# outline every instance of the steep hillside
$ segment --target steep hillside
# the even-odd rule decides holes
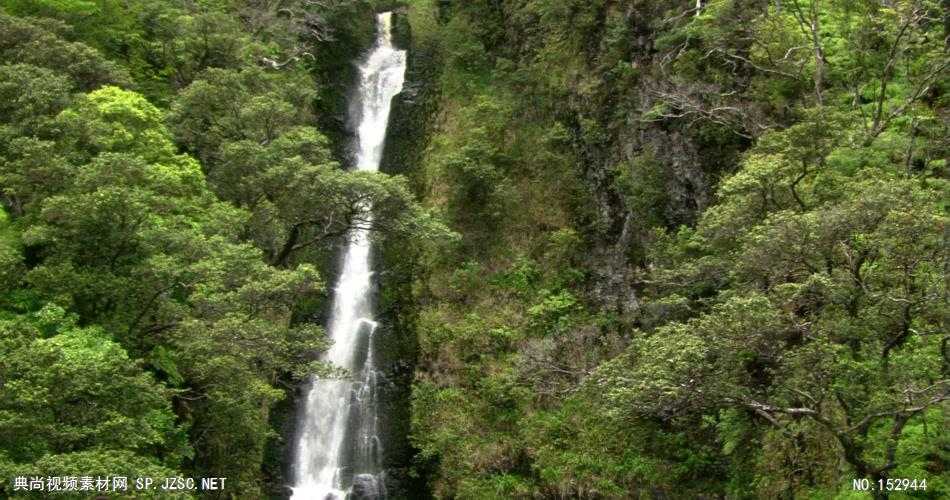
[[[333,273],[335,248],[353,228],[368,225],[370,203],[377,218],[372,235],[397,244],[450,235],[415,200],[404,179],[370,172],[346,173],[348,136],[345,108],[355,73],[351,64],[374,40],[374,2],[180,2],[176,0],[39,2],[10,0],[0,3],[0,349],[0,496],[45,497],[45,492],[21,487],[26,477],[225,477],[227,498],[262,498],[270,492],[280,496],[288,483],[281,470],[292,428],[294,391],[310,374],[339,376],[336,369],[314,359],[328,346],[319,319],[327,296],[324,277]],[[205,493],[179,490],[168,497],[192,498]],[[133,486],[110,495],[142,496]],[[89,492],[76,490],[62,497],[87,498]]]
[[[439,498],[849,497],[853,478],[927,480],[926,496],[948,495],[950,444],[947,439],[950,357],[948,353],[948,89],[947,7],[939,2],[714,2],[626,1],[420,1],[409,4],[415,62],[426,68],[411,99],[424,149],[401,152],[417,191],[463,236],[460,244],[427,252],[415,291],[420,356],[413,393],[412,439],[419,450],[415,464]]]

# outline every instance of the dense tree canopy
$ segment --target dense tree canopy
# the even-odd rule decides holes
[[[0,11],[0,181],[4,211],[0,227],[0,359],[0,494],[12,494],[12,478],[27,475],[96,475],[227,477],[232,498],[261,497],[277,478],[264,476],[265,454],[277,437],[270,412],[305,375],[326,368],[310,362],[326,345],[322,328],[305,320],[319,311],[325,292],[319,267],[326,265],[325,254],[354,228],[370,225],[369,206],[381,217],[370,228],[379,238],[444,238],[450,234],[416,202],[403,180],[382,175],[350,175],[341,166],[312,111],[321,85],[304,61],[339,41],[284,32],[284,18],[266,16],[255,2],[196,4],[158,0],[146,2],[7,2]],[[261,58],[281,58],[284,52],[295,59],[271,68]],[[321,7],[300,2],[298,7],[318,17]],[[365,47],[353,44],[346,57],[354,57]]]
[[[819,2],[815,1],[605,2],[414,2],[414,43],[439,53],[440,116],[414,176],[466,242],[430,264],[426,288],[417,294],[421,365],[416,378],[412,439],[419,449],[417,464],[438,496],[466,498],[851,498],[852,479],[927,478],[925,497],[941,498],[950,492],[950,443],[945,439],[950,397],[947,326],[950,248],[947,121],[950,60],[946,1]]]
[[[281,496],[279,408],[303,377],[329,368],[313,361],[327,345],[320,326],[335,249],[356,229],[370,229],[376,242],[380,311],[411,358],[392,364],[412,385],[409,408],[386,408],[408,420],[412,474],[437,498],[880,498],[888,491],[855,492],[853,479],[926,481],[915,498],[950,496],[950,4],[944,0],[708,0],[523,0],[45,1],[10,0],[0,3],[0,494],[9,497],[16,475],[227,476],[229,498]],[[372,43],[374,10],[396,9],[394,37],[410,50],[406,91],[396,98],[383,170],[407,176],[348,171],[346,101],[358,55]]]

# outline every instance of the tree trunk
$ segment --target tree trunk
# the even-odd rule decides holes
[[[286,261],[294,250],[301,233],[301,224],[295,224],[291,229],[287,239],[281,249],[271,260],[271,265],[282,268],[286,266]]]

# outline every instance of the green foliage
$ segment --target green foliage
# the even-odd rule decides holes
[[[631,162],[628,168],[618,167],[614,181],[616,190],[627,198],[627,204],[641,226],[645,228],[661,227],[666,219],[662,209],[669,204],[668,186],[670,185],[669,174],[652,157],[649,152]]]
[[[11,14],[23,17],[31,17],[40,19],[44,22],[52,22],[61,27],[59,31],[73,35],[99,50],[111,55],[118,51],[117,42],[121,42],[126,32],[134,29],[133,22],[128,12],[129,4],[120,0],[99,0],[95,1],[85,0],[8,0],[3,6]]]
[[[510,191],[506,189],[504,175],[491,162],[492,151],[480,151],[476,147],[449,155],[443,160],[443,166],[447,179],[456,187],[449,202],[452,208],[454,222],[461,227],[470,227],[484,224],[491,227],[506,215],[505,207]]]
[[[126,153],[137,156],[148,162],[168,161],[175,153],[175,149],[163,125],[161,112],[141,95],[114,87],[105,87],[92,93],[79,97],[73,105],[58,116],[58,124],[63,130],[62,142],[66,143],[68,148],[85,154],[85,158],[78,158],[74,161],[80,162],[101,152]]]
[[[8,290],[13,290],[17,288],[21,281],[24,270],[22,251],[18,233],[12,225],[6,212],[0,212],[0,286]]]
[[[678,283],[706,280],[721,290],[713,300],[694,295],[697,305],[714,304],[705,314],[687,322],[672,322],[632,344],[624,355],[599,368],[596,383],[603,389],[606,407],[621,414],[678,416],[718,408],[754,412],[778,429],[768,432],[765,449],[755,458],[759,495],[776,495],[791,491],[825,491],[837,489],[838,477],[825,471],[842,456],[857,473],[876,479],[891,475],[880,468],[883,461],[896,463],[903,438],[928,411],[945,418],[941,377],[945,370],[938,339],[945,313],[946,214],[938,205],[948,194],[945,181],[910,179],[894,172],[888,163],[855,168],[834,150],[811,147],[808,152],[828,155],[828,160],[812,167],[795,156],[795,144],[807,137],[827,138],[829,134],[801,135],[808,122],[763,139],[750,153],[741,171],[721,185],[722,204],[707,211],[696,232],[674,246],[692,245],[703,250],[698,266],[687,251],[676,250],[684,263],[660,280],[672,280],[669,289],[682,289]],[[768,477],[787,477],[789,468],[807,464],[809,481],[769,482]],[[755,293],[757,309],[733,308],[749,299],[736,293]],[[927,461],[905,454],[906,466],[921,467]],[[808,438],[792,447],[785,436],[798,433]],[[916,393],[914,404],[889,394]],[[927,474],[937,485],[944,481],[939,474]],[[737,449],[726,440],[724,452]],[[926,447],[919,457],[938,449]]]
[[[112,493],[117,498],[136,498],[138,494],[134,487],[134,478],[147,478],[180,477],[178,471],[164,466],[151,459],[125,451],[111,450],[94,450],[46,456],[32,464],[12,466],[0,459],[0,467],[7,478],[21,477],[89,477],[93,478],[115,476],[128,478],[129,490]],[[194,494],[178,491],[153,492],[156,498],[167,499],[188,499],[195,498]],[[17,492],[10,498],[41,498],[48,497],[48,493],[40,492]],[[62,491],[56,495],[68,499],[80,499],[89,497],[86,492],[70,492]],[[11,478],[0,483],[0,487],[10,487]]]
[[[271,412],[290,386],[313,373],[330,374],[334,368],[310,361],[325,346],[323,329],[298,319],[311,316],[324,294],[319,271],[327,251],[354,227],[368,226],[370,206],[375,214],[374,237],[390,238],[412,249],[430,240],[452,241],[453,234],[417,204],[403,179],[370,173],[347,174],[334,160],[332,144],[317,126],[312,104],[324,91],[303,59],[336,52],[343,67],[365,46],[373,23],[365,2],[341,2],[318,9],[305,2],[284,3],[282,8],[250,2],[8,2],[0,16],[0,215],[0,308],[3,393],[0,398],[1,495],[13,494],[8,479],[26,473],[50,475],[213,476],[229,478],[229,496],[263,497],[265,448],[276,439]]]
[[[209,172],[215,169],[220,158],[222,144],[245,140],[267,145],[290,128],[310,125],[313,120],[311,103],[318,93],[306,73],[295,71],[285,74],[274,74],[255,66],[235,65],[207,69],[201,72],[199,77],[179,93],[171,103],[168,121],[178,143],[199,158]],[[326,147],[325,140],[318,140],[312,147]]]
[[[235,478],[235,489],[252,488],[262,456],[268,409],[283,394],[270,386],[282,371],[288,371],[303,354],[318,348],[319,333],[310,328],[287,326],[294,303],[319,288],[320,280],[310,265],[282,272],[268,267],[252,247],[238,242],[235,226],[248,216],[215,200],[205,186],[198,163],[189,157],[177,154],[162,124],[160,112],[133,93],[107,88],[80,99],[59,117],[69,123],[57,145],[68,150],[67,157],[80,159],[95,155],[88,163],[75,167],[65,163],[59,193],[29,193],[30,185],[21,185],[16,197],[37,198],[38,211],[25,213],[24,239],[43,260],[31,266],[26,279],[44,299],[68,305],[85,321],[105,324],[133,355],[146,359],[172,385],[185,387],[190,430],[195,436],[211,432],[215,437],[197,450],[194,463],[203,470]]]
[[[5,444],[5,458],[17,462],[32,462],[46,455],[78,452],[92,449],[126,451],[147,456],[160,449],[166,464],[176,468],[190,452],[184,440],[183,430],[176,425],[166,389],[126,355],[126,351],[97,328],[81,328],[58,306],[48,305],[33,315],[3,322],[2,363],[0,373],[4,381],[4,390],[0,406],[0,438]]]
[[[264,497],[261,469],[268,441],[274,439],[270,413],[289,383],[333,369],[309,361],[323,346],[321,329],[301,321],[320,307],[323,285],[317,269],[352,228],[368,228],[387,245],[387,260],[396,260],[384,297],[419,343],[410,439],[418,451],[415,466],[438,498],[693,498],[849,498],[849,478],[927,478],[929,498],[948,495],[948,389],[948,198],[946,2],[923,0],[860,3],[840,1],[710,2],[628,1],[309,2],[9,0],[0,15],[0,307],[0,494],[11,494],[9,478],[22,475],[228,476],[233,497]],[[350,60],[371,42],[373,7],[409,4],[408,16],[397,15],[400,43],[412,43],[412,78],[422,75],[431,136],[404,178],[341,169],[344,97],[355,70]],[[420,93],[407,93],[399,104],[411,112]]]
[[[0,143],[6,151],[8,141],[14,137],[46,134],[52,125],[51,119],[70,104],[70,91],[72,86],[68,79],[60,76],[54,71],[26,64],[0,65],[0,99],[3,103],[0,114],[3,118],[0,127]]]
[[[848,2],[701,2],[698,13],[677,2],[512,2],[412,2],[415,18],[439,20],[440,29],[421,22],[428,44],[441,50],[441,111],[423,165],[429,203],[442,209],[465,243],[456,252],[427,262],[429,273],[419,285],[421,365],[415,390],[413,440],[421,451],[417,465],[437,496],[467,498],[512,497],[606,498],[657,497],[814,498],[849,497],[848,478],[927,477],[938,497],[947,479],[944,443],[921,438],[947,418],[947,266],[946,99],[948,68],[945,5],[925,0],[854,5]],[[610,294],[626,283],[633,308],[619,311]]]
[[[61,34],[69,31],[68,26],[52,19],[32,20],[19,18],[0,12],[0,62],[27,64],[52,70],[69,79],[75,88],[84,91],[94,90],[103,85],[110,84],[125,86],[131,83],[128,73],[119,65],[106,59],[94,49],[83,43],[67,41]]]

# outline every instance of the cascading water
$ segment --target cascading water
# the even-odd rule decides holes
[[[342,270],[335,289],[333,307],[328,326],[333,344],[323,359],[354,374],[354,379],[313,379],[307,387],[305,405],[299,427],[294,466],[293,498],[308,500],[344,499],[349,495],[359,498],[385,498],[381,460],[382,450],[378,436],[377,371],[373,349],[373,336],[376,328],[370,299],[372,274],[370,266],[370,244],[366,230],[359,229],[351,232],[342,259]],[[358,114],[356,169],[375,171],[379,168],[392,99],[402,88],[405,70],[405,51],[394,49],[391,39],[391,12],[378,15],[376,44],[359,70]]]

